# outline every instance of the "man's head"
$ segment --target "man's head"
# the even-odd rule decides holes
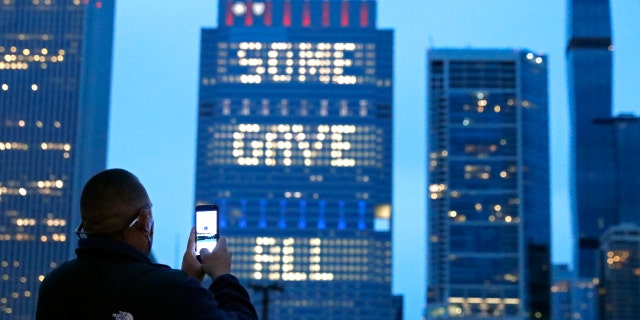
[[[153,222],[151,210],[151,204],[147,192],[135,175],[123,169],[108,169],[93,176],[86,184],[82,192],[80,204],[83,231],[89,236],[98,236],[124,240],[147,254],[150,252],[153,233]]]

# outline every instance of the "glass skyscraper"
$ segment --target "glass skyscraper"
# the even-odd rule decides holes
[[[105,167],[110,83],[114,1],[76,0],[2,0],[0,4],[0,319],[34,319],[38,288],[45,275],[59,264],[72,256],[76,242],[71,235],[79,220],[79,195],[84,182],[93,174]]]
[[[616,199],[613,177],[614,169],[611,160],[611,149],[606,143],[609,128],[594,124],[594,120],[612,117],[612,52],[610,6],[608,0],[572,0],[567,2],[568,14],[567,22],[568,40],[566,51],[567,61],[571,139],[571,163],[572,217],[574,229],[574,265],[580,278],[597,277],[599,238],[608,227],[617,223],[617,215],[615,211]]]
[[[613,189],[615,198],[611,214],[615,216],[615,224],[608,226],[599,239],[600,249],[596,266],[598,270],[599,315],[598,319],[634,319],[640,317],[640,302],[637,298],[640,294],[640,286],[638,281],[640,264],[640,198],[636,195],[640,187],[640,118],[632,115],[621,115],[613,118],[595,120],[594,124],[602,128],[606,134],[605,148],[609,153],[612,166],[611,178],[614,182],[609,188]]]
[[[551,319],[555,320],[570,319],[586,320],[587,319],[599,319],[597,316],[598,309],[597,288],[599,283],[598,279],[592,278],[576,278],[575,272],[569,269],[568,265],[564,264],[562,265],[554,265],[552,271],[552,285],[551,289],[552,309],[552,315]]]
[[[612,209],[612,214],[615,218],[614,224],[606,227],[611,227],[620,224],[634,224],[640,226],[640,199],[637,195],[637,190],[640,190],[640,118],[631,114],[622,114],[614,117],[602,119],[595,119],[593,122],[596,127],[603,132],[604,145],[603,149],[609,157],[607,160],[610,164],[612,169],[610,173],[613,183],[609,188],[613,189],[615,199],[611,205]]]
[[[640,227],[636,224],[621,224],[609,228],[601,238],[600,254],[601,290],[604,294],[600,300],[600,314],[598,319],[607,320],[623,320],[640,318],[640,283],[638,279],[640,275]]]
[[[571,296],[575,279],[574,273],[569,269],[568,265],[564,264],[558,265],[554,264],[552,267],[551,305],[552,313],[551,320],[569,320],[574,319],[574,314],[572,309],[571,300],[572,302]]]
[[[284,291],[271,293],[270,316],[277,319],[391,319],[394,310],[391,292],[392,133],[392,31],[376,29],[376,0],[246,0],[242,1],[220,0],[217,29],[202,29],[196,179],[196,202],[220,204],[222,234],[230,238],[229,244],[234,255],[234,272],[246,284],[281,284]],[[263,295],[256,291],[252,299],[260,308]]]
[[[547,56],[524,50],[460,49],[433,49],[428,52],[428,200],[428,264],[427,319],[465,318],[550,319],[550,208]]]

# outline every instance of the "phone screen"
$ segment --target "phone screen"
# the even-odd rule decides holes
[[[197,205],[195,214],[196,216],[195,222],[196,226],[196,253],[199,253],[202,248],[206,248],[211,252],[215,247],[219,236],[218,221],[219,208],[215,205]]]

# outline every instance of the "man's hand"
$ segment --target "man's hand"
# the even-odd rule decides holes
[[[205,272],[202,264],[198,261],[197,256],[195,249],[195,241],[196,237],[195,228],[192,228],[190,234],[186,250],[183,257],[182,265],[181,269],[189,275],[189,276],[194,278],[201,282],[204,280]]]
[[[221,275],[228,274],[230,273],[231,265],[231,253],[228,251],[225,237],[220,237],[217,242],[216,246],[212,252],[205,248],[201,249],[200,254],[202,262],[202,269],[213,279]]]

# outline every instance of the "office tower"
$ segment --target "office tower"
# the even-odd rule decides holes
[[[403,320],[404,318],[404,296],[400,295],[396,295],[392,297],[393,304],[393,308],[394,310],[393,315],[391,319],[399,320]]]
[[[603,150],[607,152],[608,160],[611,164],[611,172],[607,173],[613,183],[609,186],[613,191],[614,198],[611,207],[610,215],[615,217],[614,225],[609,225],[599,240],[600,252],[598,262],[599,289],[600,295],[593,295],[600,298],[599,303],[595,303],[594,314],[599,314],[598,319],[628,319],[637,318],[640,311],[637,296],[640,291],[640,287],[634,284],[638,276],[637,271],[640,252],[638,229],[640,225],[640,199],[635,192],[640,186],[640,118],[633,115],[626,114],[610,118],[594,119],[594,125],[603,132],[604,145]]]
[[[571,289],[572,308],[573,314],[573,319],[578,319],[582,320],[591,319],[598,319],[598,295],[599,279],[590,277],[588,278],[577,278],[575,279]]]
[[[552,313],[551,319],[556,320],[560,320],[567,319],[565,320],[573,319],[572,305],[571,301],[572,287],[575,277],[573,273],[566,264],[558,265],[554,264],[552,267],[551,305]]]
[[[241,1],[219,0],[218,28],[202,30],[195,202],[220,204],[222,234],[227,236],[234,255],[234,271],[244,283],[259,288],[283,286],[283,291],[270,291],[269,315],[276,319],[388,319],[392,317],[391,272],[392,75],[392,31],[376,29],[376,0],[269,0]],[[255,291],[252,299],[261,307],[264,290]]]
[[[552,315],[551,319],[555,320],[568,319],[598,319],[597,314],[598,310],[597,305],[598,301],[597,297],[599,280],[592,278],[576,278],[575,272],[569,269],[568,265],[553,265],[552,275],[553,283],[551,288],[552,304]]]
[[[640,283],[637,279],[640,275],[640,228],[634,224],[622,224],[609,228],[601,238],[600,257],[601,275],[600,282],[602,295],[600,299],[600,315],[599,319],[608,320],[640,319]]]
[[[73,250],[76,243],[73,231],[79,222],[79,195],[84,182],[93,174],[105,167],[106,152],[114,7],[113,1],[78,0],[40,1],[7,0],[0,2],[0,284],[0,319],[34,319],[38,288],[45,275],[55,267],[74,255]]]
[[[608,227],[617,223],[617,215],[613,214],[616,197],[611,174],[614,170],[611,166],[609,148],[604,141],[606,128],[594,125],[594,119],[612,117],[612,51],[610,9],[609,0],[572,0],[567,2],[568,14],[568,41],[566,51],[568,78],[570,121],[571,176],[570,181],[572,193],[572,214],[574,241],[574,264],[579,277],[597,277],[599,238]]]
[[[621,224],[634,224],[640,226],[640,199],[637,195],[637,190],[640,190],[640,118],[631,114],[622,114],[611,118],[597,119],[593,121],[595,127],[602,132],[602,138],[604,142],[603,150],[608,157],[607,159],[611,167],[610,178],[613,183],[610,187],[613,191],[614,199],[610,205],[612,210],[610,215],[616,218],[614,226]]]
[[[550,234],[549,153],[547,67],[546,56],[524,50],[434,49],[428,52],[428,249],[427,319],[455,318],[550,319]]]

